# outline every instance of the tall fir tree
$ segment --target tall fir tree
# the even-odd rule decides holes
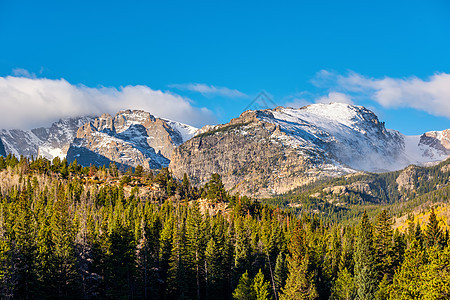
[[[358,226],[355,256],[355,283],[358,299],[365,300],[375,299],[373,298],[377,290],[377,275],[375,266],[376,262],[375,257],[375,252],[373,246],[373,239],[372,226],[365,211]]]
[[[375,265],[377,273],[377,281],[381,282],[384,277],[387,276],[387,280],[390,282],[394,274],[394,254],[393,235],[393,231],[391,227],[392,223],[391,219],[386,210],[384,210],[379,214],[377,215],[374,226],[374,231],[373,238],[374,242],[375,260]]]
[[[280,252],[277,257],[274,272],[274,278],[276,289],[277,296],[280,292],[282,287],[284,287],[287,277],[287,268],[285,258],[282,252]]]
[[[189,278],[193,278],[196,280],[188,286],[195,286],[195,294],[197,299],[200,299],[201,285],[204,277],[203,274],[205,244],[205,223],[203,219],[197,202],[195,200],[191,208],[189,207],[186,220],[186,250],[188,255],[187,259],[191,275]]]
[[[339,270],[338,275],[333,285],[332,292],[333,298],[338,299],[347,300],[354,299],[356,291],[355,287],[355,283],[354,279],[352,275],[347,269],[345,266],[343,269]]]
[[[443,231],[440,226],[435,213],[434,209],[433,207],[430,213],[429,220],[425,230],[425,241],[427,246],[430,247],[439,246],[437,247],[443,248],[445,245],[445,237]]]
[[[413,240],[410,246],[405,253],[405,258],[400,268],[395,273],[392,284],[390,288],[390,300],[405,299],[424,299],[422,295],[422,291],[420,283],[420,277],[424,267],[426,260],[425,252],[420,244],[417,240]]]
[[[258,300],[268,300],[272,299],[271,294],[271,290],[269,282],[265,280],[264,275],[261,270],[260,268],[254,279],[253,280],[253,286],[255,293],[255,299]]]
[[[284,287],[280,296],[280,300],[309,299],[316,299],[319,297],[316,286],[313,274],[309,269],[310,265],[310,261],[307,246],[305,240],[305,233],[302,224],[298,222],[293,233],[288,247],[289,249],[289,255],[287,259],[288,267],[288,276]]]
[[[233,299],[240,300],[255,300],[256,298],[256,294],[253,285],[253,281],[249,276],[247,271],[245,271],[240,278],[237,286],[233,293]]]

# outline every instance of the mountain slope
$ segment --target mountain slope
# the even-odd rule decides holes
[[[37,135],[33,131],[35,130],[24,130],[15,129],[11,130],[0,130],[0,138],[2,141],[5,148],[6,154],[10,153],[18,157],[21,155],[29,157],[33,156],[37,157],[39,150],[39,145],[43,144],[45,140],[47,134],[45,129],[39,130]]]
[[[415,156],[421,163],[433,160],[439,160],[446,157],[426,157],[426,150],[436,149],[422,141],[414,147],[409,139],[409,148],[406,147],[405,136],[396,131],[386,129],[374,113],[363,107],[337,103],[330,104],[316,104],[298,109],[280,107],[274,110],[248,111],[228,124],[204,128],[201,133],[175,150],[169,167],[179,179],[185,172],[197,183],[205,183],[213,173],[221,173],[226,188],[244,194],[264,197],[285,192],[318,179],[337,176],[355,172],[359,170],[375,172],[398,170],[413,162],[411,153],[414,149]]]
[[[0,156],[6,156],[6,152],[2,141],[0,138]]]
[[[123,168],[141,166],[148,169],[156,169],[168,166],[170,157],[175,147],[181,144],[194,135],[197,129],[188,125],[183,124],[154,117],[150,113],[139,110],[126,110],[118,113],[113,117],[108,114],[104,114],[79,128],[75,139],[68,151],[67,157],[68,161],[72,161],[76,159],[79,164],[86,165],[94,164],[99,165],[107,165],[111,162],[115,162]]]
[[[427,210],[435,204],[447,203],[450,195],[450,158],[438,164],[431,167],[410,166],[402,170],[384,173],[356,173],[313,183],[308,185],[299,187],[287,193],[262,200],[263,203],[274,205],[284,208],[290,208],[298,212],[311,213],[320,211],[321,215],[331,220],[355,223],[359,221],[362,214],[366,212],[370,216],[375,216],[385,209],[392,216],[404,216],[403,220],[411,213]]]
[[[38,155],[46,158],[50,160],[56,157],[64,158],[65,157],[70,146],[74,139],[79,128],[80,127],[85,124],[92,120],[92,117],[82,117],[78,118],[74,118],[62,119],[57,122],[53,123],[51,127],[48,130],[48,135],[44,143],[39,146],[39,151]]]
[[[6,154],[12,153],[17,157],[24,156],[29,157],[33,156],[35,157],[42,156],[50,160],[57,156],[63,158],[66,154],[70,144],[73,140],[79,127],[90,120],[90,117],[80,117],[78,118],[65,118],[53,123],[49,128],[37,128],[30,130],[23,130],[17,129],[0,131],[0,138],[5,146],[5,150]]]

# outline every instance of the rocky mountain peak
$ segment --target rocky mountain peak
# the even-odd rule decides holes
[[[446,156],[450,155],[450,129],[440,131],[434,131],[428,132],[424,134],[420,137],[419,144],[420,145],[428,146],[430,149],[428,149],[426,154],[431,157],[438,156]],[[434,150],[435,154],[430,148]]]
[[[0,139],[2,140],[6,154],[13,153],[17,158],[21,155],[28,157],[35,156],[33,157],[43,156],[50,160],[57,156],[61,157],[65,157],[68,147],[76,135],[79,126],[90,120],[90,117],[81,117],[77,118],[71,118],[61,119],[47,128],[42,127],[29,130],[14,129],[12,130],[0,130]]]
[[[124,167],[134,167],[141,165],[146,168],[154,169],[168,166],[170,157],[175,147],[179,145],[189,138],[194,135],[197,129],[184,124],[155,117],[149,113],[141,110],[124,110],[119,112],[113,117],[108,114],[104,114],[79,128],[77,133],[77,137],[71,146],[68,156],[69,161],[76,159],[81,164],[87,165],[92,164],[102,165],[114,162]]]
[[[361,106],[338,103],[315,104],[300,108],[278,107],[274,109],[247,111],[227,124],[204,127],[197,136],[178,147],[173,153],[170,167],[176,176],[182,177],[185,172],[194,182],[205,183],[213,173],[221,174],[226,188],[245,194],[263,197],[288,191],[296,187],[321,178],[346,174],[358,171],[367,171],[374,172],[398,170],[413,162],[411,153],[410,140],[397,131],[386,129],[384,125],[373,112]],[[423,161],[427,160],[416,142],[413,150],[417,152]]]

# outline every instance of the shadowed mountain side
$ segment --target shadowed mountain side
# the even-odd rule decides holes
[[[76,159],[78,164],[83,166],[87,166],[94,165],[98,167],[104,166],[109,167],[110,163],[115,163],[118,169],[123,171],[126,170],[132,166],[112,161],[106,157],[102,155],[96,153],[88,149],[71,145],[68,150],[67,155],[67,159],[68,163],[72,163]]]
[[[0,138],[0,155],[5,156],[6,156],[6,152],[2,141]]]
[[[188,139],[193,136],[197,129],[184,124],[179,123],[156,118],[149,113],[138,110],[126,110],[118,113],[113,117],[108,114],[104,114],[96,118],[80,127],[77,132],[77,137],[73,142],[71,146],[81,148],[88,149],[110,160],[120,164],[135,167],[140,165],[146,169],[159,169],[163,167],[167,167],[170,163],[169,159],[174,148]]]

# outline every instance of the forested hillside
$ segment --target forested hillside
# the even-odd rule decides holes
[[[450,192],[450,159],[431,167],[421,167],[412,165],[400,171],[381,173],[358,173],[327,180],[319,181],[298,188],[292,191],[263,201],[265,203],[291,209],[298,212],[320,212],[323,218],[333,221],[345,221],[356,222],[366,210],[372,217],[384,209],[388,210],[393,216],[399,217],[407,213],[413,212],[418,206],[423,206],[424,203],[448,203]]]
[[[236,195],[229,195],[224,189],[220,176],[215,173],[204,187],[193,187],[185,175],[182,181],[175,180],[166,168],[156,174],[147,172],[139,167],[122,174],[113,164],[109,168],[81,167],[75,162],[70,164],[57,158],[51,162],[42,158],[31,160],[9,156],[0,158],[0,298],[21,299],[303,299],[448,299],[450,295],[450,258],[449,235],[432,210],[425,226],[418,226],[410,220],[407,229],[401,232],[393,229],[393,219],[385,209],[372,218],[364,212],[355,225],[344,225],[331,218],[332,209],[324,214],[317,205],[314,209],[284,209]],[[397,200],[403,204],[412,194],[402,192]],[[433,195],[425,190],[414,195],[424,197]],[[377,206],[376,200],[369,203]]]

